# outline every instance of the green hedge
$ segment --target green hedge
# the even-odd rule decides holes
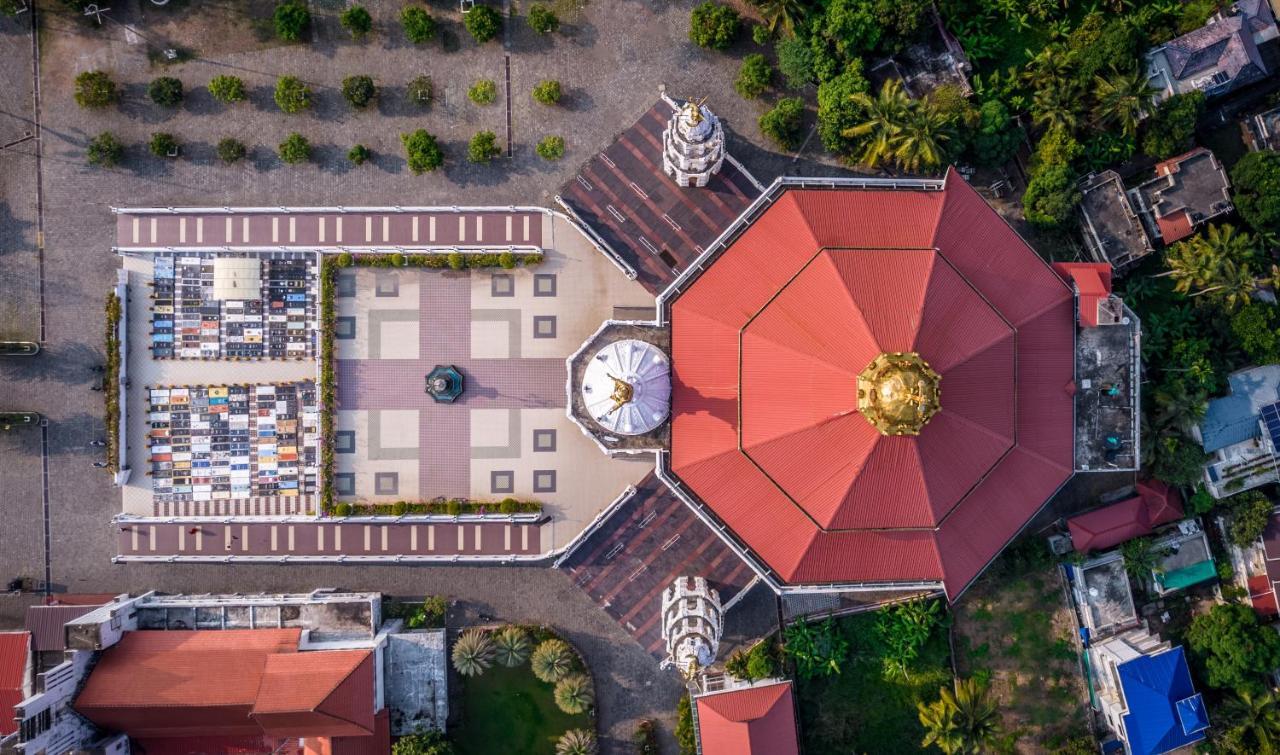
[[[321,287],[320,336],[320,384],[319,388],[321,448],[320,471],[322,486],[321,511],[325,513],[332,511],[335,502],[334,487],[334,455],[333,446],[336,399],[335,351],[334,334],[336,319],[336,283],[338,260],[330,256],[322,258],[320,279]]]
[[[539,253],[516,253],[507,251],[499,253],[467,253],[453,252],[445,254],[353,254],[345,252],[332,259],[338,267],[376,267],[380,268],[393,267],[450,268],[454,269],[503,267],[508,269],[520,265],[530,267],[543,263],[543,255]]]
[[[119,342],[119,326],[122,316],[121,302],[114,292],[108,295],[105,308],[106,318],[105,344],[106,358],[103,391],[106,404],[105,416],[106,430],[106,447],[108,468],[114,473],[118,471],[118,445],[120,414],[118,385],[120,365]]]
[[[530,501],[522,501],[512,498],[507,498],[499,502],[458,499],[427,501],[399,501],[392,503],[369,504],[359,503],[339,506],[347,506],[344,516],[401,516],[410,514],[419,515],[440,515],[451,516],[485,514],[541,513],[542,509],[541,503]]]

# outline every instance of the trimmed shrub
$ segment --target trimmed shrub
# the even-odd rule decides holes
[[[497,94],[497,89],[494,81],[486,79],[482,79],[475,82],[468,91],[468,98],[474,103],[480,105],[487,105],[491,104],[496,100]]]
[[[278,107],[285,113],[296,113],[306,109],[311,106],[311,91],[308,86],[295,76],[288,75],[278,78],[274,92],[274,99]]]
[[[179,145],[175,137],[171,134],[163,132],[154,132],[149,142],[149,149],[152,154],[159,157],[174,158],[178,156]]]
[[[349,161],[356,165],[361,165],[371,158],[372,152],[365,146],[361,144],[356,144],[347,152],[347,157]]]
[[[562,88],[559,80],[542,80],[532,89],[532,96],[535,101],[541,104],[550,106],[558,103],[562,96]]]
[[[776,43],[774,49],[778,64],[778,68],[785,80],[788,88],[795,90],[799,90],[814,80],[814,54],[810,44],[795,37],[785,37]]]
[[[422,44],[430,41],[435,37],[437,30],[436,22],[427,12],[424,8],[414,5],[408,5],[401,9],[400,21],[406,37],[412,44]]]
[[[752,26],[752,39],[755,44],[762,46],[766,45],[771,41],[772,36],[768,28],[763,25],[757,24]]]
[[[496,37],[502,26],[502,16],[495,8],[485,5],[476,5],[465,14],[464,25],[473,38],[479,43],[485,43]]]
[[[595,733],[585,729],[571,729],[562,734],[557,742],[555,751],[556,755],[596,755],[599,750],[598,742]]]
[[[114,81],[106,72],[100,70],[84,71],[76,76],[74,98],[78,105],[85,108],[102,108],[113,104],[116,100],[118,95]]]
[[[565,141],[562,136],[554,135],[548,135],[538,142],[535,148],[535,152],[541,157],[546,160],[551,161],[559,160],[564,156],[565,150]]]
[[[528,24],[532,30],[539,34],[545,35],[556,31],[559,26],[559,20],[556,14],[542,3],[535,3],[530,6],[528,14]]]
[[[219,141],[216,148],[219,159],[228,164],[236,162],[244,158],[247,154],[247,150],[244,144],[235,138],[227,137]]]
[[[343,503],[339,503],[334,507],[333,512],[335,517],[347,517],[351,515],[351,510],[352,508],[350,504],[345,502]]]
[[[586,712],[594,704],[594,692],[590,679],[582,674],[570,674],[559,681],[554,690],[553,696],[557,705],[563,712],[574,715]]]
[[[214,99],[224,103],[234,103],[242,101],[248,98],[244,81],[238,77],[229,75],[220,75],[212,78],[208,85],[208,91]]]
[[[407,502],[403,501],[398,501],[392,505],[391,510],[392,516],[402,516],[408,513],[409,506]]]
[[[98,167],[111,167],[117,165],[122,160],[124,148],[117,138],[110,132],[103,132],[90,140],[87,146],[86,155],[89,164]]]
[[[285,41],[299,41],[309,29],[311,21],[311,17],[306,5],[296,0],[290,0],[277,6],[273,15],[273,23],[276,36]]]
[[[432,99],[433,95],[433,84],[430,77],[425,75],[416,77],[409,82],[406,88],[406,99],[411,103],[421,108],[427,107]]]
[[[470,162],[481,164],[488,163],[495,157],[501,154],[501,150],[497,145],[495,132],[490,131],[481,131],[471,139],[468,149],[468,158]]]
[[[311,156],[311,146],[308,140],[296,131],[287,136],[277,149],[282,161],[288,164],[297,164],[309,160]]]
[[[466,261],[464,257],[461,253],[455,251],[448,254],[447,257],[448,266],[455,271],[463,269],[466,265]]]
[[[436,170],[442,166],[444,161],[444,155],[435,137],[424,129],[418,129],[413,132],[401,134],[402,143],[405,147],[409,169],[416,175]]]
[[[520,665],[528,659],[531,648],[529,635],[523,628],[509,624],[497,632],[494,637],[495,657],[499,664],[508,667],[515,667]]]
[[[547,683],[557,683],[572,673],[575,667],[575,657],[571,648],[562,640],[554,638],[546,640],[539,644],[530,657],[531,670],[538,679]]]
[[[343,80],[341,90],[344,97],[353,108],[365,108],[373,101],[377,94],[377,89],[372,78],[366,75],[349,76]]]
[[[182,102],[184,94],[182,82],[178,79],[173,77],[159,77],[150,82],[147,92],[149,97],[154,103],[163,107],[176,107]]]
[[[354,39],[361,39],[372,30],[372,18],[368,11],[360,5],[352,5],[340,15],[340,24],[351,33]]]
[[[471,677],[479,675],[489,668],[492,663],[494,649],[492,641],[488,634],[476,628],[464,630],[457,639],[451,652],[451,658],[455,669],[463,676]]]
[[[758,124],[762,132],[780,147],[787,150],[795,150],[799,145],[801,140],[804,108],[803,100],[799,98],[785,98],[778,101],[775,107],[762,115],[759,119]]]
[[[731,7],[707,0],[692,10],[689,37],[690,41],[701,47],[718,50],[727,49],[734,41],[740,30],[740,18],[738,13]]]
[[[745,57],[740,68],[734,87],[740,96],[746,99],[757,99],[769,88],[772,83],[774,72],[764,55],[757,53]]]
[[[517,262],[514,253],[509,250],[501,252],[498,256],[498,263],[500,267],[510,270],[516,268]],[[516,503],[513,499],[508,498],[501,501],[500,510],[503,513],[512,513],[502,509],[507,506],[509,501],[513,511]]]

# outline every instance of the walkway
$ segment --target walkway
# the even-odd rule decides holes
[[[666,655],[660,627],[661,592],[678,576],[704,576],[720,593],[722,602],[728,602],[749,584],[756,574],[652,473],[637,486],[637,494],[622,504],[596,532],[580,545],[560,567],[571,574],[575,585],[584,591],[650,653],[660,659]]]
[[[274,561],[305,557],[309,560],[340,560],[354,558],[395,561],[482,560],[498,561],[505,557],[537,558],[542,555],[542,523],[502,522],[380,522],[362,523],[358,521],[238,522],[179,521],[154,523],[147,520],[121,520],[112,524],[118,531],[119,551],[115,561],[165,560],[170,561],[224,559],[243,561]]]
[[[357,249],[364,248],[543,247],[543,210],[420,208],[235,208],[223,210],[215,208],[116,208],[116,251],[272,249],[334,247]]]

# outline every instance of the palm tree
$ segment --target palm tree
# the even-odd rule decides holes
[[[1128,73],[1117,72],[1113,67],[1111,76],[1108,80],[1100,76],[1095,76],[1095,90],[1096,104],[1094,110],[1095,119],[1102,124],[1119,124],[1122,132],[1126,137],[1136,134],[1139,122],[1145,115],[1144,107],[1151,102],[1151,89],[1149,81],[1141,71],[1135,70]]]
[[[543,642],[535,649],[530,657],[531,670],[537,678],[544,682],[555,683],[567,676],[573,670],[574,664],[573,652],[564,641],[557,639],[548,639]]]
[[[909,111],[892,144],[894,159],[906,172],[934,171],[946,161],[945,144],[952,139],[952,127],[943,114],[931,107],[917,105]]]
[[[557,742],[556,755],[595,755],[598,751],[598,744],[595,736],[592,732],[582,729],[572,729],[565,732]]]
[[[767,23],[767,27],[771,34],[776,33],[779,26],[788,37],[794,35],[794,31],[797,24],[803,21],[806,14],[806,6],[799,0],[753,0]]]
[[[1233,309],[1246,302],[1257,288],[1269,280],[1253,275],[1251,263],[1256,256],[1256,240],[1249,233],[1237,231],[1233,225],[1210,225],[1205,234],[1174,244],[1166,253],[1167,274],[1173,278],[1176,291],[1193,296],[1209,294],[1229,309]]]
[[[491,665],[493,653],[493,644],[488,634],[481,630],[473,628],[465,631],[459,636],[452,650],[451,657],[455,668],[462,676],[477,676]]]
[[[559,680],[554,690],[554,698],[557,705],[563,712],[572,715],[583,713],[594,703],[594,691],[590,680],[587,676],[580,674],[571,674]]]
[[[505,667],[514,667],[523,663],[528,659],[530,650],[530,642],[528,634],[525,630],[517,626],[509,625],[497,632],[494,638],[494,644],[496,660]]]
[[[1040,90],[1062,88],[1064,82],[1070,81],[1075,75],[1075,60],[1073,55],[1065,54],[1057,47],[1047,47],[1034,57],[1024,66],[1021,78],[1033,90]]]
[[[1079,121],[1080,100],[1078,87],[1064,80],[1035,91],[1031,110],[1033,122],[1047,130],[1061,128],[1069,133],[1075,131]]]
[[[1256,694],[1246,691],[1237,691],[1235,698],[1227,700],[1223,707],[1224,717],[1230,722],[1235,734],[1240,738],[1241,743],[1249,746],[1249,750],[1264,755],[1274,755],[1280,748],[1280,699],[1274,690],[1269,690],[1263,694]]]
[[[1155,408],[1153,420],[1154,430],[1159,433],[1169,430],[1181,432],[1202,419],[1206,409],[1207,395],[1202,392],[1192,391],[1185,380],[1165,380],[1153,393]]]
[[[845,137],[867,140],[859,161],[869,167],[878,167],[892,158],[894,142],[908,113],[912,107],[912,102],[898,79],[891,79],[885,83],[875,98],[865,93],[854,93],[849,99],[866,114],[865,120],[857,125],[843,131]]]
[[[930,704],[918,703],[918,716],[926,732],[922,745],[935,745],[948,755],[965,755],[993,750],[1001,735],[998,710],[995,701],[989,694],[987,683],[974,678],[954,680],[954,691],[945,687],[939,689],[940,699]]]

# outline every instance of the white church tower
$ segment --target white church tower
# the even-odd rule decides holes
[[[710,666],[715,660],[723,630],[723,611],[717,591],[709,587],[704,577],[682,577],[677,578],[663,593],[662,610],[662,628],[668,654],[662,665],[674,665],[686,679],[693,679],[701,670]]]
[[[712,176],[721,169],[725,156],[725,140],[723,128],[718,118],[701,102],[689,101],[673,114],[663,134],[663,169],[682,187],[705,187]]]

